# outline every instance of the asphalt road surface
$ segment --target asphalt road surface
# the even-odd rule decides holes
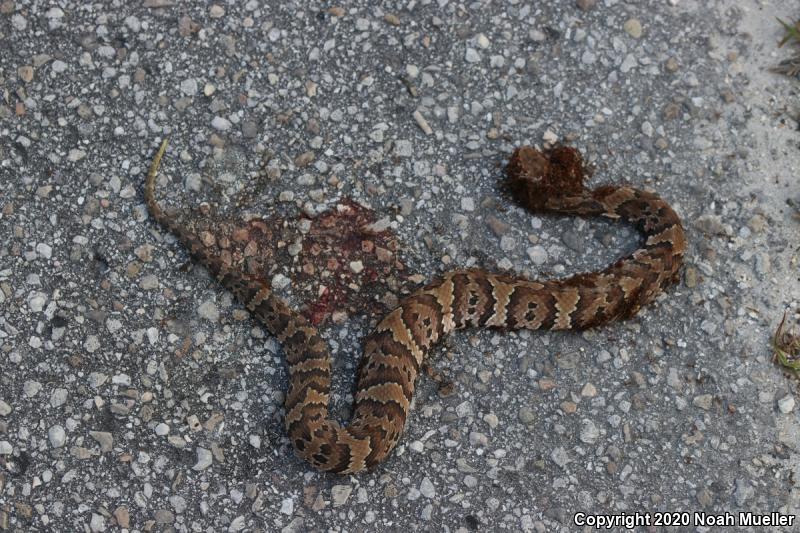
[[[792,50],[776,47],[783,33],[775,18],[797,18],[793,2],[564,0],[559,2],[414,0],[377,7],[366,1],[319,8],[304,2],[62,1],[0,0],[0,531],[592,531],[611,515],[632,517],[639,531],[658,531],[666,519],[681,531],[759,531],[758,520],[795,520],[799,502],[797,381],[773,363],[769,339],[786,310],[791,323],[798,312],[798,81],[768,71]],[[567,143],[581,150],[596,183],[625,183],[659,192],[683,218],[690,246],[681,282],[632,320],[581,333],[470,331],[451,336],[431,361],[444,384],[421,378],[403,440],[389,459],[369,473],[346,477],[319,474],[294,456],[282,424],[287,377],[280,345],[148,216],[142,196],[143,177],[160,141],[171,138],[159,181],[159,196],[172,208],[209,204],[231,225],[262,216],[294,238],[260,266],[288,299],[301,306],[341,288],[317,312],[335,357],[334,415],[347,418],[361,339],[404,290],[451,268],[474,266],[544,278],[597,269],[637,246],[633,229],[592,220],[531,216],[511,204],[499,185],[508,156],[516,145]],[[306,240],[320,216],[349,217],[348,205],[361,205],[394,244],[359,245],[314,267]],[[737,522],[722,529],[704,527],[701,520],[727,512]],[[366,279],[373,258],[391,258],[385,277]],[[772,530],[800,531],[795,522]]]

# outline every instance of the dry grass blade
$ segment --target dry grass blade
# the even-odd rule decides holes
[[[794,78],[800,77],[800,53],[795,52],[793,56],[782,61],[777,65],[769,69],[770,71],[788,76]],[[784,35],[778,45],[778,47],[782,47],[788,43],[796,45],[800,45],[800,20],[790,23],[784,21],[777,17],[778,22],[784,27]]]
[[[781,61],[778,65],[769,69],[770,71],[790,77],[798,77],[800,74],[800,55]]]
[[[784,27],[785,34],[778,46],[781,47],[785,45],[789,41],[793,40],[795,44],[800,44],[800,20],[796,21],[792,24],[790,24],[778,18],[778,22]]]

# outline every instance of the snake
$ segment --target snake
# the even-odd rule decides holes
[[[505,184],[513,200],[531,213],[601,218],[631,224],[642,236],[639,247],[601,270],[560,278],[536,280],[473,268],[446,271],[402,300],[396,308],[384,315],[363,342],[363,354],[358,366],[352,416],[346,424],[328,416],[331,391],[331,357],[325,340],[309,320],[276,295],[269,281],[226,264],[171,212],[162,208],[156,199],[155,185],[160,163],[168,145],[165,138],[152,161],[145,183],[144,196],[151,217],[184,244],[194,259],[205,267],[281,343],[288,368],[288,387],[285,397],[285,428],[295,453],[320,471],[347,475],[370,469],[388,457],[401,438],[410,409],[417,379],[427,355],[451,332],[466,328],[485,328],[542,330],[584,330],[635,316],[641,307],[650,303],[679,278],[687,243],[680,219],[668,203],[653,192],[623,185],[603,185],[591,190],[584,185],[583,161],[577,149],[559,145],[540,151],[528,145],[515,148],[507,163]]]

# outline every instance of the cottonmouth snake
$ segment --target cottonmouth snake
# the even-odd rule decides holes
[[[165,140],[153,161],[145,185],[145,199],[152,217],[181,240],[196,260],[200,261],[283,344],[289,369],[289,384],[285,402],[285,426],[296,453],[320,470],[346,474],[372,467],[386,458],[401,437],[420,368],[427,353],[449,332],[468,327],[491,327],[515,329],[580,330],[631,317],[677,279],[686,246],[680,219],[666,202],[653,193],[625,186],[602,186],[592,190],[584,188],[580,155],[572,148],[560,147],[542,153],[528,146],[515,149],[507,168],[509,189],[517,202],[532,212],[580,216],[598,216],[630,223],[645,236],[641,247],[601,271],[573,275],[569,278],[534,281],[477,270],[456,270],[445,273],[404,300],[382,320],[364,342],[364,353],[358,370],[354,412],[347,426],[328,417],[331,379],[331,359],[325,342],[309,321],[274,294],[267,282],[224,265],[192,232],[160,207],[154,196],[155,178],[167,144]]]

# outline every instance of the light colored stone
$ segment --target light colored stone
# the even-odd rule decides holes
[[[419,489],[421,494],[427,498],[432,499],[436,496],[436,491],[434,486],[429,477],[425,476],[421,481]]]
[[[106,327],[109,332],[113,334],[120,330],[123,326],[122,322],[118,319],[114,318],[108,318],[106,321]]]
[[[192,78],[187,78],[181,82],[180,87],[182,93],[188,96],[191,96],[197,93],[198,89],[198,84],[196,79]]]
[[[53,390],[50,397],[50,403],[51,407],[59,407],[65,404],[67,400],[68,396],[68,391],[63,388],[58,388]]]
[[[785,414],[791,413],[795,406],[795,401],[794,397],[790,395],[786,395],[778,401],[778,407],[781,412]]]
[[[175,519],[174,513],[166,509],[160,509],[155,511],[154,517],[156,524],[170,524],[174,523]]]
[[[32,291],[27,298],[27,305],[31,312],[37,313],[43,310],[47,300],[47,296],[43,293],[38,291]]]
[[[26,65],[27,66],[22,66],[18,68],[17,72],[20,79],[26,83],[28,83],[32,81],[34,74],[34,70],[32,66]]]
[[[282,274],[278,273],[273,276],[271,283],[273,288],[277,290],[281,290],[286,288],[291,284],[291,280],[287,277]]]
[[[68,153],[67,157],[69,161],[74,162],[80,161],[86,157],[86,152],[82,150],[78,149],[71,149]]]
[[[466,400],[457,405],[455,409],[456,415],[460,418],[473,415],[474,411],[472,406],[469,401]]]
[[[590,420],[583,420],[580,432],[580,440],[586,444],[595,444],[600,434],[600,432],[596,425]]]
[[[93,388],[93,389],[97,389],[106,383],[108,379],[108,375],[98,372],[91,372],[88,379],[89,386]]]
[[[124,529],[128,529],[130,524],[130,517],[128,509],[122,506],[116,509],[113,514],[119,526]]]
[[[529,425],[535,423],[535,411],[530,407],[525,405],[520,408],[518,412],[518,417],[520,421],[524,424]]]
[[[113,451],[113,438],[112,434],[108,432],[96,431],[90,431],[89,434],[100,446],[101,452],[107,453]]]
[[[201,317],[206,319],[212,322],[218,322],[220,314],[219,310],[215,302],[211,300],[207,300],[201,304],[198,308],[198,313]]]
[[[227,131],[231,128],[232,124],[229,120],[223,117],[217,116],[212,119],[212,124],[211,124],[213,128],[219,131]]]
[[[353,489],[352,485],[334,485],[331,489],[331,495],[333,502],[333,507],[338,507],[344,505],[348,500]]]
[[[395,143],[393,153],[399,157],[410,157],[414,154],[414,150],[413,145],[410,140],[397,140]]]
[[[631,52],[625,56],[619,70],[623,73],[627,73],[637,66],[638,62],[635,56]]]
[[[475,49],[467,47],[465,55],[465,60],[469,63],[478,63],[481,59],[480,55]]]
[[[228,533],[236,533],[245,529],[246,525],[246,519],[244,515],[239,515],[234,518],[229,525],[227,529]]]
[[[42,383],[32,380],[26,380],[23,385],[23,391],[26,397],[31,398],[37,395],[41,391],[42,387]]]
[[[112,383],[116,385],[131,386],[132,383],[131,378],[128,374],[121,373],[119,374],[115,374],[112,378]]]
[[[66,442],[66,433],[64,427],[57,424],[50,427],[48,431],[48,437],[51,447],[56,448],[60,448],[64,446]]]
[[[513,250],[516,246],[516,240],[512,237],[506,235],[506,236],[501,237],[500,242],[500,246],[501,250],[505,251],[509,251]]]
[[[101,344],[99,338],[95,335],[88,335],[84,343],[84,349],[89,353],[93,353],[100,348]]]
[[[631,18],[626,21],[623,26],[624,30],[632,37],[637,39],[642,36],[642,26],[640,21],[635,18]]]
[[[469,440],[471,445],[477,447],[484,447],[488,446],[488,436],[481,432],[471,431],[469,434]]]
[[[546,250],[540,245],[537,245],[532,247],[528,247],[526,251],[532,262],[537,265],[542,265],[547,261],[548,255]]]
[[[38,243],[36,246],[36,250],[39,256],[45,259],[50,259],[52,256],[52,247],[45,243]]]
[[[160,283],[158,276],[154,274],[148,274],[141,279],[139,285],[143,290],[154,290],[159,287]]]
[[[104,516],[96,513],[92,513],[90,524],[90,529],[93,533],[97,533],[102,532],[106,530],[106,520]]]
[[[563,467],[570,462],[569,456],[566,450],[562,447],[556,447],[551,453],[550,457],[552,461],[560,467],[564,468]]]
[[[186,499],[182,496],[178,495],[174,495],[169,497],[170,504],[178,515],[184,513],[187,508],[187,504]]]
[[[196,464],[192,468],[196,471],[201,471],[206,469],[212,465],[213,460],[213,456],[210,450],[200,447],[196,449],[197,456],[197,460]]]
[[[704,394],[698,396],[693,399],[693,405],[702,409],[707,410],[711,408],[713,401],[713,396],[709,394]]]

